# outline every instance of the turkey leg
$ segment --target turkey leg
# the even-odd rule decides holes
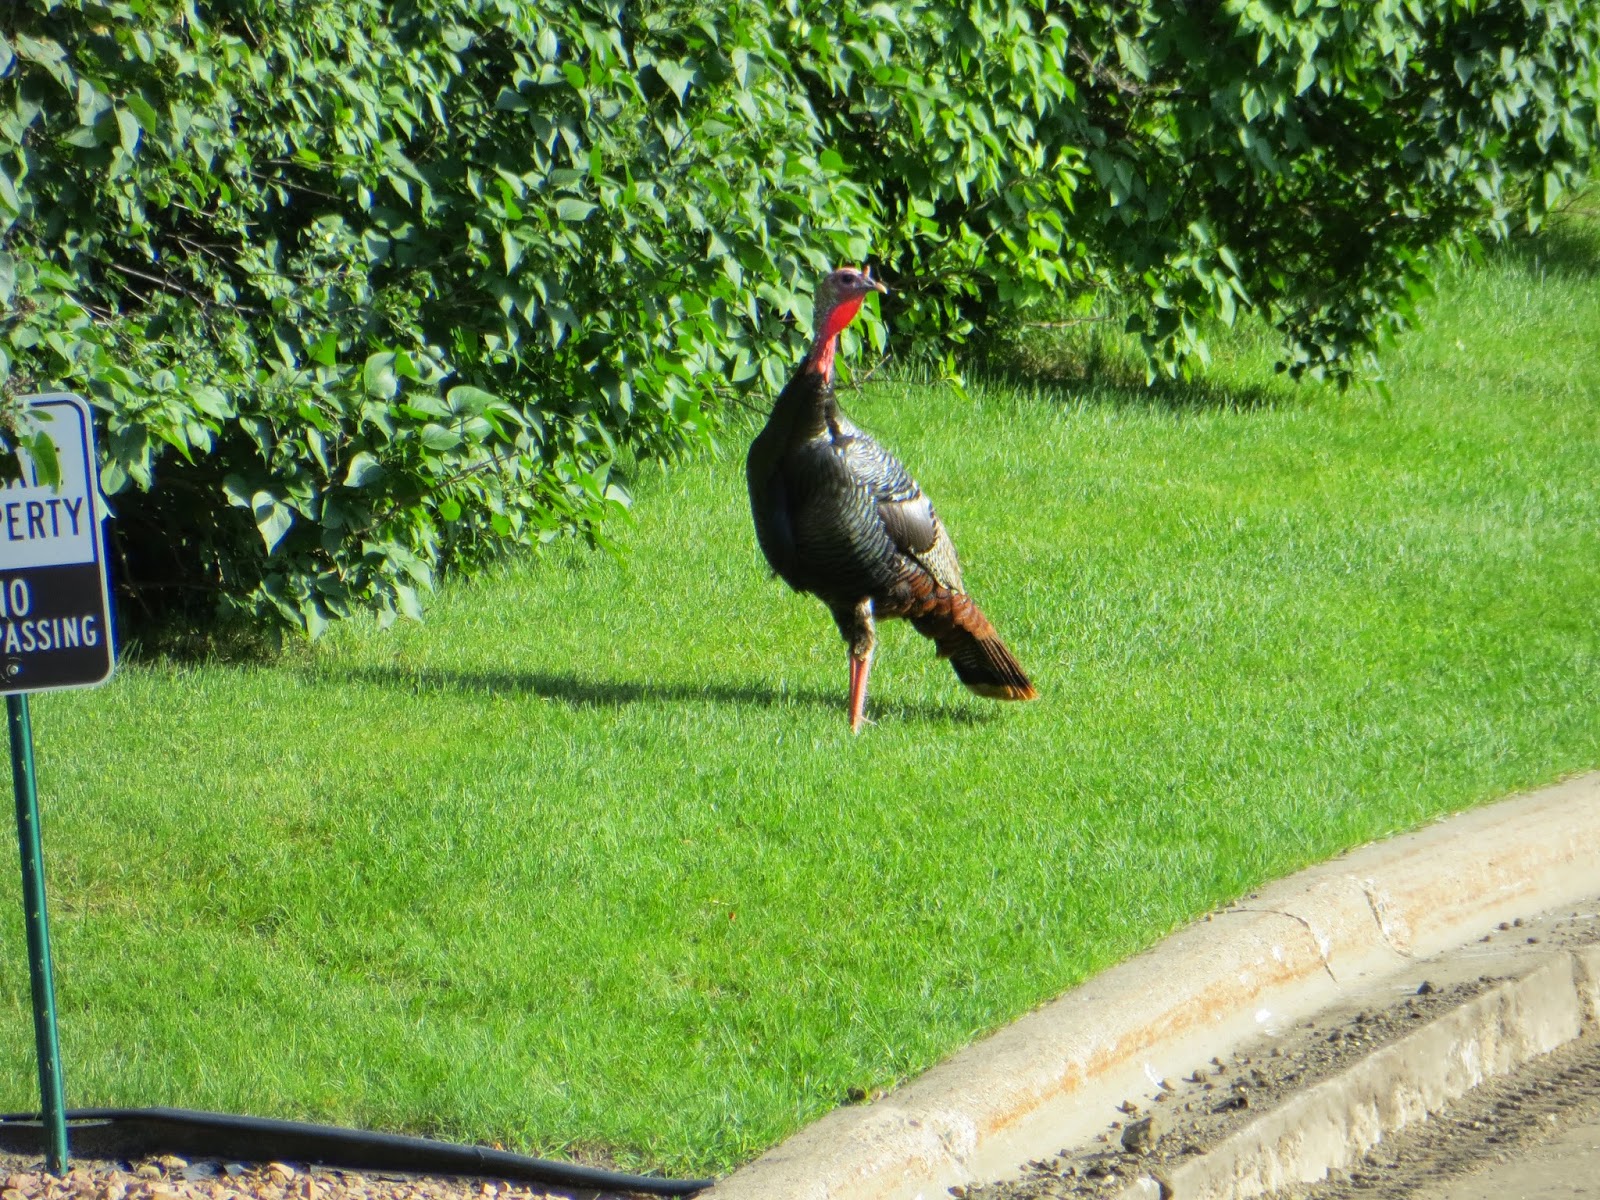
[[[852,733],[858,733],[864,721],[864,706],[872,656],[875,645],[875,628],[870,597],[860,601],[854,608],[847,623],[840,623],[848,626],[847,639],[849,646],[849,714]]]

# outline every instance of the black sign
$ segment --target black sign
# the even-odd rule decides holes
[[[36,463],[22,455],[23,477],[0,486],[0,694],[90,686],[106,681],[114,667],[106,576],[101,533],[102,511],[88,404],[75,394],[23,397],[30,418],[51,437],[61,476],[55,486],[43,482]]]

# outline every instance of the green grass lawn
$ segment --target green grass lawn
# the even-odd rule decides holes
[[[891,1084],[1252,886],[1359,843],[1600,763],[1600,233],[1576,223],[1449,279],[1427,322],[1385,360],[1392,396],[1292,386],[1273,376],[1265,340],[1233,337],[1204,388],[1153,393],[1104,381],[949,389],[888,384],[845,397],[852,414],[909,462],[953,531],[973,592],[1041,687],[1038,703],[1001,707],[969,696],[909,627],[885,627],[862,736],[846,729],[844,648],[821,606],[768,579],[749,528],[739,435],[718,460],[640,478],[625,558],[558,552],[440,595],[424,626],[351,627],[268,666],[126,664],[105,689],[38,697],[34,706],[69,1104],[170,1104],[357,1123],[680,1172],[724,1171],[862,1089]],[[11,903],[0,925],[0,1105],[36,1106],[22,924]]]

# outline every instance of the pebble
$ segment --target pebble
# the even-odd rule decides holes
[[[1122,1132],[1120,1140],[1123,1149],[1130,1153],[1142,1155],[1148,1154],[1159,1135],[1155,1117],[1149,1116],[1130,1122]]]

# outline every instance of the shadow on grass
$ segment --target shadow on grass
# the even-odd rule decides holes
[[[1243,368],[1251,377],[1241,378],[1237,362],[1227,371],[1201,367],[1189,381],[1161,379],[1146,385],[1145,365],[1133,339],[1121,332],[1119,322],[1087,322],[1013,345],[997,346],[973,374],[986,383],[1027,393],[1070,406],[1097,405],[1181,413],[1214,411],[1247,412],[1275,409],[1298,403],[1315,384],[1299,385],[1283,374],[1273,375],[1260,366]],[[1583,284],[1600,281],[1600,189],[1593,189],[1552,215],[1536,234],[1517,234],[1504,244],[1487,244],[1488,259],[1512,262],[1531,275]],[[1283,347],[1279,335],[1258,318],[1245,317],[1235,329],[1212,328],[1208,334],[1215,351],[1234,346],[1276,357]],[[1478,268],[1464,261],[1441,260],[1434,265],[1433,280],[1438,285],[1454,276],[1470,278]]]
[[[1278,409],[1299,402],[1305,393],[1284,375],[1262,381],[1219,378],[1216,374],[1199,374],[1187,381],[1160,379],[1147,385],[1142,362],[1102,353],[1074,353],[1075,347],[1065,347],[1059,356],[1025,355],[1011,362],[988,363],[978,376],[985,385],[1035,393],[1069,406],[1104,405],[1120,408],[1163,411],[1175,414],[1206,412],[1251,412]]]
[[[1214,351],[1226,351],[1232,360],[1205,367],[1198,365],[1190,380],[1159,379],[1147,383],[1146,364],[1134,338],[1122,332],[1119,322],[1093,323],[1058,329],[1039,328],[1017,340],[1006,340],[989,347],[973,370],[974,379],[987,387],[1069,407],[1105,407],[1174,413],[1270,411],[1302,402],[1308,393],[1285,375],[1273,374],[1266,364],[1281,345],[1275,332],[1245,317],[1235,329],[1216,328],[1209,334]]]
[[[431,668],[408,670],[396,667],[364,667],[352,671],[312,670],[307,675],[315,682],[358,682],[419,695],[431,692],[470,695],[534,696],[576,707],[624,708],[636,704],[690,704],[704,702],[761,708],[801,707],[836,710],[844,721],[845,687],[835,692],[812,688],[775,688],[754,684],[733,685],[711,682],[700,684],[655,683],[629,680],[598,680],[565,673],[533,671],[458,670]],[[957,704],[917,704],[887,700],[875,706],[877,718],[903,718],[926,722],[978,724],[994,719],[989,709]]]
[[[1600,195],[1590,199],[1586,204],[1553,217],[1536,234],[1513,237],[1502,252],[1530,272],[1578,282],[1600,281],[1600,218]]]

